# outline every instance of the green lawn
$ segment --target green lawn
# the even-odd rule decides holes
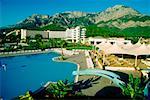
[[[67,50],[77,49],[88,50],[92,50],[92,46],[75,46],[73,47],[66,47]]]

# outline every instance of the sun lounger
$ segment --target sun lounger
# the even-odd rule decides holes
[[[150,66],[150,61],[141,60],[141,62],[148,66]]]

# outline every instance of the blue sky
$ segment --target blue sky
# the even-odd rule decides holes
[[[20,21],[33,14],[45,14],[52,15],[56,13],[68,11],[74,11],[93,12],[99,12],[104,10],[109,7],[111,7],[115,5],[120,4],[131,7],[135,9],[144,14],[146,14],[150,15],[150,0],[0,0],[0,26],[3,26],[15,24]]]

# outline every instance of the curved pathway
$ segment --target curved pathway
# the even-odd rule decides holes
[[[104,77],[109,79],[113,81],[113,83],[115,83],[118,87],[122,88],[122,85],[125,84],[124,82],[120,80],[120,76],[112,72],[104,70],[96,69],[85,69],[87,70],[73,71],[73,73],[71,74],[76,75],[96,75]]]

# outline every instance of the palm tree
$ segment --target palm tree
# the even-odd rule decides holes
[[[53,94],[53,97],[56,98],[64,98],[67,94],[68,96],[69,92],[73,89],[71,89],[72,83],[69,83],[67,80],[64,82],[60,80],[56,83],[50,83],[48,89],[47,87],[47,91],[51,94]]]
[[[64,46],[65,48],[67,44],[65,40],[61,40],[60,42],[61,52],[61,59],[64,60],[65,60],[63,50]]]
[[[102,77],[98,77],[96,78],[91,78],[86,80],[82,80],[75,83],[71,82],[70,82],[67,80],[64,81],[60,80],[58,82],[54,83],[50,83],[46,90],[47,90],[49,94],[52,94],[53,98],[58,98],[58,99],[70,96],[83,96],[82,91],[80,90],[85,89],[86,89],[92,86],[92,84],[97,84],[97,82],[95,82],[101,78]]]
[[[34,40],[35,38],[36,42],[41,42],[43,38],[41,34],[37,34],[36,36],[35,34]]]
[[[56,47],[56,43],[55,39],[51,39],[52,45],[52,47]]]
[[[19,42],[20,42],[21,38],[21,34],[17,35],[16,37],[17,47]]]
[[[144,86],[141,85],[141,81],[140,78],[134,78],[132,74],[130,75],[129,76],[129,82],[125,85],[122,86],[122,90],[124,95],[133,99],[139,98],[143,98],[144,97],[143,94]]]
[[[29,91],[27,92],[25,93],[27,94],[19,96],[19,100],[34,100],[30,94]]]
[[[26,37],[26,41],[29,45],[29,43],[31,39],[31,37],[29,36]]]
[[[1,42],[2,44],[6,43],[6,34],[0,34],[0,38],[2,41]]]
[[[49,39],[48,44],[51,49],[53,45],[52,43],[52,39]]]
[[[63,49],[66,45],[66,41],[65,40],[61,40],[60,44],[62,51],[62,56],[63,54]]]

